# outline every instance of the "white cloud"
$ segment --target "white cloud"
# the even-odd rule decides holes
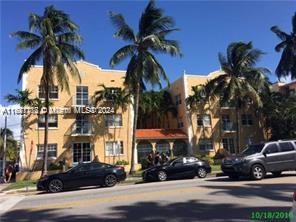
[[[13,113],[7,115],[7,128],[8,128],[13,131],[15,139],[18,140],[20,139],[21,129],[21,115],[13,115]],[[20,106],[18,105],[14,105],[4,106],[0,104],[0,128],[4,128],[5,124],[5,118],[4,111],[7,110],[15,110],[20,108]]]

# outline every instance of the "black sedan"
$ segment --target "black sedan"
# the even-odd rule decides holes
[[[164,164],[160,166],[155,166],[148,169],[143,172],[142,176],[144,181],[164,181],[170,179],[193,178],[197,176],[200,178],[204,178],[208,175],[207,174],[211,172],[211,168],[208,162],[203,161],[198,159],[194,157],[182,157],[174,159],[173,159]]]
[[[83,163],[65,172],[42,177],[37,184],[37,190],[43,190],[51,192],[59,192],[66,189],[71,189],[80,187],[101,185],[103,186],[110,187],[115,186],[117,182],[122,181],[126,179],[126,174],[123,167],[119,166],[115,166],[103,163],[97,162],[93,162],[91,163]]]

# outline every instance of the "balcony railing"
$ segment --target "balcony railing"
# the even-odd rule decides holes
[[[225,132],[235,132],[236,130],[236,126],[234,122],[223,122],[222,125],[222,130]]]

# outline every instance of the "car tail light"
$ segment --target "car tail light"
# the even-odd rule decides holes
[[[296,201],[296,191],[294,191],[293,200]]]

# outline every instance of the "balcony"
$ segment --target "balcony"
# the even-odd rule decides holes
[[[92,125],[90,123],[86,123],[80,124],[75,123],[71,126],[70,135],[73,136],[89,136],[93,135],[94,131]]]
[[[222,130],[227,133],[230,132],[236,132],[236,126],[234,122],[223,122],[222,125]]]

